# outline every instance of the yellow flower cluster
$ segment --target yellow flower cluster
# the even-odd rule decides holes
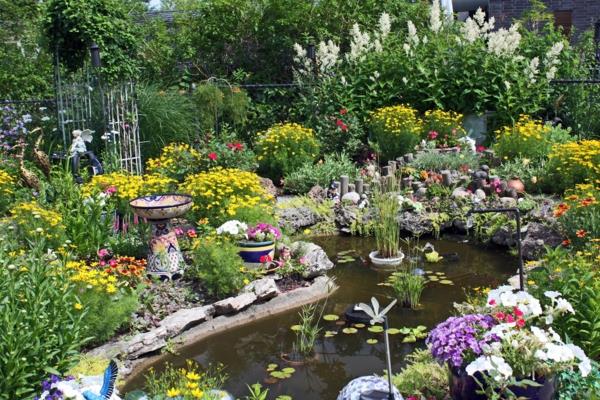
[[[0,195],[6,196],[12,194],[13,192],[13,186],[14,186],[16,182],[14,178],[8,173],[0,168]]]
[[[113,193],[118,199],[127,201],[145,195],[163,193],[171,191],[176,183],[174,179],[157,174],[149,174],[141,176],[135,175],[131,175],[121,172],[93,176],[91,180],[82,187],[82,192],[84,196],[90,196],[106,190],[112,187],[117,190]]]
[[[259,207],[272,208],[272,198],[261,185],[259,176],[254,173],[231,168],[225,169],[221,167],[217,167],[208,171],[188,176],[180,186],[182,192],[192,195],[194,199],[193,210],[197,212],[198,219],[207,217],[211,223],[220,218],[234,216],[239,208],[261,206]]]
[[[541,141],[545,135],[551,130],[550,126],[546,125],[540,120],[533,119],[528,115],[520,115],[519,119],[514,126],[505,126],[495,132],[498,138],[506,137],[507,140],[516,139],[526,141],[530,140],[533,141]]]
[[[266,158],[272,157],[273,154],[285,154],[291,158],[302,152],[309,155],[313,159],[317,156],[319,145],[313,130],[294,123],[286,123],[284,124],[277,124],[271,127],[266,131],[259,133],[259,137],[257,143],[258,155],[257,159],[260,161]]]
[[[407,105],[401,105],[392,106],[380,108],[372,112],[371,119],[374,124],[381,125],[386,132],[391,134],[398,135],[405,133],[411,133],[417,135],[417,136],[421,134],[423,126],[423,122],[418,116],[417,110]]]
[[[200,161],[202,157],[200,153],[188,144],[182,143],[171,143],[162,149],[160,157],[149,159],[146,164],[146,171],[150,173],[160,173],[169,175],[173,174],[177,174],[177,170],[181,168],[182,164],[188,165],[192,164],[197,165]]]
[[[111,295],[117,292],[117,285],[118,281],[116,277],[110,274],[105,270],[97,268],[97,263],[93,263],[89,265],[84,261],[68,261],[66,264],[66,269],[70,274],[70,281],[80,284],[87,289],[91,289]]]
[[[552,147],[549,157],[558,166],[555,168],[565,175],[570,175],[577,174],[584,175],[583,178],[597,184],[600,183],[600,140],[585,140],[577,142],[572,142],[561,144],[557,144]]]
[[[440,124],[450,127],[456,127],[461,125],[463,118],[463,114],[452,111],[446,111],[438,109],[434,110],[427,110],[424,115],[424,119],[427,121],[435,121]]]
[[[8,222],[13,224],[25,238],[30,237],[44,237],[47,239],[59,239],[64,233],[64,227],[62,223],[62,216],[57,212],[41,207],[36,201],[31,201],[18,204],[10,210],[10,215]]]
[[[201,386],[205,384],[202,382],[203,374],[198,372],[196,366],[192,361],[187,361],[187,368],[182,368],[178,370],[180,376],[177,380],[176,385],[166,390],[167,398],[200,399],[204,398],[204,392]]]

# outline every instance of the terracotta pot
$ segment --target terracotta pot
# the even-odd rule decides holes
[[[525,192],[525,186],[523,182],[517,177],[513,177],[513,178],[507,181],[507,187],[516,190],[516,192],[520,194]]]

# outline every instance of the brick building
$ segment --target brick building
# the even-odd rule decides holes
[[[600,0],[543,0],[548,7],[548,10],[554,14],[557,25],[563,26],[566,32],[570,32],[574,29],[577,34],[593,27],[596,21],[600,20]],[[514,18],[519,18],[523,12],[529,8],[530,0],[453,0],[454,12],[471,12],[480,7],[485,10],[488,15],[496,18],[496,27],[509,26]]]

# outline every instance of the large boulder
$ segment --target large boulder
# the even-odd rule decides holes
[[[319,246],[313,243],[299,241],[292,243],[291,248],[292,253],[296,256],[303,257],[306,268],[303,274],[303,278],[310,279],[324,274],[335,266],[333,263],[328,257],[324,250]]]
[[[249,293],[243,293],[238,295],[234,297],[230,297],[215,303],[213,305],[215,309],[215,316],[236,313],[246,308],[256,301],[257,301],[257,297],[255,293],[251,292]]]
[[[410,233],[414,236],[421,236],[421,235],[433,232],[433,224],[431,220],[437,216],[426,213],[422,213],[406,211],[399,216],[399,220],[400,226],[402,230]]]
[[[250,283],[243,288],[241,292],[244,293],[254,293],[259,301],[264,300],[270,299],[277,296],[280,292],[274,279],[270,278],[263,278],[254,281]]]
[[[268,178],[260,177],[260,182],[261,186],[265,189],[266,192],[274,197],[277,197],[278,191],[272,180]]]
[[[193,308],[179,310],[163,319],[160,323],[160,327],[165,328],[169,336],[175,336],[183,331],[208,319],[214,314],[214,307],[210,306],[202,306]]]
[[[327,197],[327,189],[324,188],[319,185],[316,185],[311,188],[307,194],[307,197],[319,203],[323,202]]]
[[[522,248],[523,258],[527,260],[535,260],[541,258],[545,253],[546,246],[552,248],[559,246],[565,238],[557,231],[548,225],[531,221],[527,226],[527,232],[523,241],[522,242]]]
[[[504,226],[496,230],[491,239],[492,243],[500,246],[511,247],[516,244],[516,232],[509,227]]]
[[[297,207],[295,208],[285,208],[279,212],[279,221],[280,225],[286,227],[293,232],[297,232],[303,228],[311,226],[321,221],[319,215],[308,207]]]
[[[335,221],[336,225],[340,231],[344,232],[349,233],[352,225],[358,220],[359,216],[359,211],[357,207],[342,204],[340,203],[334,207]]]

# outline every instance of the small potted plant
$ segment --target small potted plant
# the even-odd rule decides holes
[[[405,256],[400,249],[400,226],[398,220],[398,216],[401,209],[401,205],[395,192],[379,190],[374,194],[373,203],[375,211],[375,218],[374,233],[377,248],[368,255],[373,265],[377,267],[395,267],[401,264]]]
[[[250,227],[245,223],[235,220],[229,220],[217,229],[218,235],[226,234],[232,237],[238,241],[239,254],[247,267],[256,268],[263,264],[267,260],[273,260],[275,249],[275,241],[281,237],[281,233],[278,228],[266,223],[259,223]]]

